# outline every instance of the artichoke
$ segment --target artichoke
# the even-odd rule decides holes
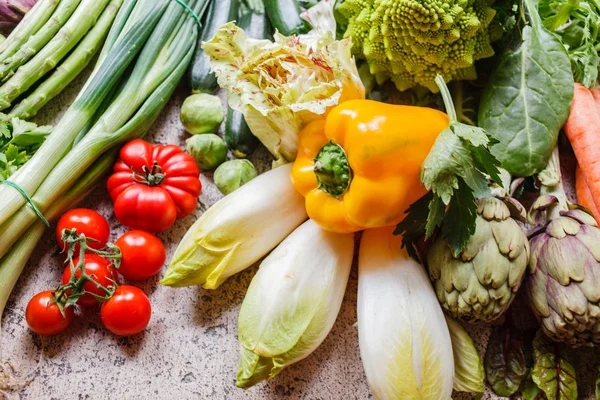
[[[592,216],[582,210],[576,209],[561,212],[554,218],[535,236],[531,240],[531,254],[528,278],[526,282],[526,292],[531,308],[539,319],[544,333],[553,340],[565,343],[574,347],[600,345],[600,230]]]
[[[476,230],[463,250],[455,257],[445,238],[439,238],[429,248],[426,255],[426,262],[438,299],[443,307],[455,318],[468,322],[491,321],[497,318],[508,308],[520,286],[528,263],[530,250],[527,237],[512,216],[524,218],[525,210],[516,200],[509,198],[503,200],[493,197],[477,199],[477,213]]]

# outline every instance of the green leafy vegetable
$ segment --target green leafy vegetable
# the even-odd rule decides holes
[[[446,320],[449,330],[451,338],[453,350],[455,371],[454,380],[454,390],[461,392],[479,393],[483,393],[485,389],[485,374],[483,364],[472,339],[461,325],[452,319],[446,316]]]
[[[508,326],[502,326],[492,332],[487,347],[484,363],[487,378],[494,392],[500,396],[510,396],[517,392],[522,383],[526,377],[528,371],[523,350],[522,339],[519,334]]]
[[[578,395],[575,369],[568,361],[565,357],[565,352],[562,346],[549,340],[540,330],[533,343],[534,349],[534,365],[532,371],[532,378],[536,385],[545,393],[546,397],[550,399],[567,400],[576,400]]]
[[[38,126],[34,123],[29,122],[0,113],[0,181],[8,179],[20,167],[27,162],[44,141],[46,137],[51,131],[52,127],[48,126]]]
[[[559,131],[568,118],[574,89],[574,82],[570,70],[570,62],[566,51],[559,39],[544,27],[535,6],[535,0],[524,0],[525,9],[528,13],[530,24],[523,28],[522,39],[516,48],[507,48],[500,57],[482,96],[479,112],[479,124],[499,142],[491,148],[493,154],[512,175],[521,176],[530,176],[542,170],[546,165],[558,138]]]
[[[414,256],[414,240],[424,234],[426,239],[430,238],[438,228],[442,227],[441,234],[447,240],[455,255],[459,254],[475,231],[477,205],[474,199],[491,196],[488,184],[488,176],[502,186],[498,168],[499,162],[489,153],[488,147],[495,143],[483,129],[459,123],[450,93],[442,77],[438,75],[435,80],[439,87],[450,119],[450,124],[438,137],[433,147],[421,167],[421,181],[431,193],[411,206],[406,217],[397,227],[395,233],[403,235],[403,244],[409,248],[409,252]],[[426,224],[416,222],[426,220]]]
[[[575,81],[582,83],[586,87],[594,86],[598,78],[600,62],[600,2],[596,0],[540,0],[538,6],[540,15],[546,28],[557,34],[566,48],[571,62],[571,66]]]
[[[531,371],[529,376],[523,383],[520,390],[523,400],[535,400],[543,398],[541,389],[533,382]]]

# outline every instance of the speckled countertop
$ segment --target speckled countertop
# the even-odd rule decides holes
[[[18,378],[31,381],[20,391],[9,392],[7,398],[40,399],[275,399],[346,400],[371,398],[359,354],[356,320],[357,270],[353,268],[340,314],[331,332],[321,346],[308,358],[289,367],[274,379],[246,391],[234,387],[238,360],[237,321],[238,311],[256,267],[251,268],[231,278],[216,291],[209,291],[196,287],[173,289],[159,285],[157,277],[141,283],[133,283],[148,294],[152,301],[153,313],[150,324],[144,333],[130,338],[119,338],[104,329],[96,311],[88,311],[77,317],[66,333],[43,339],[29,331],[24,320],[24,310],[28,300],[37,292],[56,287],[62,272],[62,257],[54,255],[57,248],[53,234],[48,231],[33,254],[10,299],[2,322],[0,342],[0,359],[9,360],[14,367]],[[152,142],[184,144],[186,136],[177,114],[186,92],[180,89],[147,136]],[[113,241],[125,231],[114,217],[110,200],[104,187],[100,187],[80,205],[98,210],[110,221]],[[159,236],[167,245],[169,260],[186,230],[202,212],[199,207],[194,214],[176,222],[172,230]],[[75,97],[77,83],[48,107],[37,120],[42,123],[52,123]],[[208,175],[202,175],[203,190],[201,201],[209,207],[221,197]],[[468,329],[477,340],[482,355],[489,331],[489,326]],[[268,156],[264,150],[253,157],[261,173],[268,167]],[[487,391],[484,399],[496,398]],[[591,383],[582,392],[591,393]]]

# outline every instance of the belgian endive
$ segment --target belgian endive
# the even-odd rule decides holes
[[[349,275],[353,257],[354,240],[352,234],[341,234],[324,231],[310,219],[299,227],[278,246],[262,263],[248,290],[240,311],[238,336],[241,346],[241,359],[237,377],[237,387],[247,388],[276,375],[285,367],[310,355],[323,341],[331,329],[339,312]]]
[[[401,236],[392,236],[392,228],[366,230],[362,237],[359,257],[358,324],[360,352],[369,385],[376,400],[417,399],[446,400],[451,398],[454,372],[453,350],[449,331],[442,311],[427,275],[422,266],[411,259],[401,247]]]
[[[203,284],[206,289],[215,289],[229,277],[250,266],[274,248],[307,218],[303,198],[293,187],[290,176],[291,164],[282,166],[261,175],[222,199],[205,212],[190,228],[179,245],[161,283],[170,286],[178,287]]]

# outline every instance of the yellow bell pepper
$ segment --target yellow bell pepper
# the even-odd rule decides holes
[[[308,216],[326,230],[343,233],[394,225],[401,221],[408,207],[427,192],[419,180],[420,166],[427,156],[439,133],[449,125],[448,116],[443,112],[429,108],[386,104],[369,100],[352,100],[343,103],[331,110],[326,119],[311,122],[299,134],[298,153],[292,169],[292,179],[296,188],[304,197]]]

